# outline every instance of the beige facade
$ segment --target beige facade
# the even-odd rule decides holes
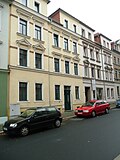
[[[10,89],[9,94],[9,105],[16,104],[20,105],[21,110],[28,108],[28,107],[39,106],[56,105],[61,111],[68,110],[73,110],[78,104],[82,104],[84,101],[83,85],[82,74],[82,65],[80,57],[80,51],[79,36],[71,31],[68,31],[63,27],[59,24],[53,22],[46,17],[47,13],[47,1],[43,0],[40,1],[41,10],[42,14],[38,13],[32,9],[33,3],[32,1],[29,1],[28,7],[22,5],[20,1],[16,0],[11,7],[10,22],[11,25],[10,30],[10,41],[9,64],[10,74],[9,81],[9,85]],[[69,51],[64,50],[64,38],[69,39]],[[58,35],[59,43],[58,47],[55,46],[54,41],[55,35]],[[73,52],[73,42],[75,41],[77,45],[77,54]],[[59,61],[59,72],[55,70],[55,60]],[[35,56],[39,56],[41,64],[40,68],[36,66],[37,57]],[[36,32],[38,33],[37,29],[41,29],[41,38],[37,37],[36,39]],[[77,68],[78,73],[75,75],[75,65]],[[69,73],[66,73],[66,68],[67,70],[69,66]]]

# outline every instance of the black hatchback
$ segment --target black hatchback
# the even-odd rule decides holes
[[[45,127],[52,125],[57,128],[61,126],[62,120],[61,114],[59,110],[55,107],[33,107],[35,108],[30,108],[26,110],[19,116],[13,119],[11,119],[5,122],[5,124],[3,126],[3,131],[8,134],[10,135],[13,134],[21,134],[19,135],[24,136],[28,135],[31,130],[33,130]]]

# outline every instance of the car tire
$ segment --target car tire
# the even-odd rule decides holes
[[[59,128],[61,125],[61,121],[58,119],[56,119],[54,123],[55,128]]]
[[[109,113],[109,109],[107,107],[105,110],[106,115],[107,114]]]
[[[93,118],[94,117],[96,116],[96,112],[94,111],[93,110],[91,114]]]
[[[26,126],[22,126],[24,127],[21,127],[20,131],[20,135],[23,136],[27,136],[29,133],[29,128]]]

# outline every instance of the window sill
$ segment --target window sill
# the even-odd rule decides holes
[[[56,49],[61,50],[61,48],[54,45],[51,46]]]
[[[31,37],[27,35],[22,34],[18,32],[17,31],[17,35],[25,38],[30,39]]]
[[[71,51],[64,49],[63,50],[64,52],[71,53]]]
[[[44,44],[46,42],[35,38],[32,39],[36,42],[38,42]]]

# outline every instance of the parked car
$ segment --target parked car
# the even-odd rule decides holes
[[[91,100],[87,102],[80,107],[77,107],[75,110],[75,115],[79,117],[80,116],[90,116],[94,117],[99,114],[102,113],[107,113],[105,114],[109,113],[110,105],[107,101],[103,100]]]
[[[19,135],[24,136],[28,135],[31,130],[33,130],[38,129],[42,127],[46,127],[52,125],[53,125],[57,128],[61,126],[62,120],[60,111],[57,108],[53,107],[33,107],[35,108],[30,108],[26,110],[19,116],[17,118],[11,119],[5,122],[5,124],[3,126],[3,131],[8,134],[21,134]]]
[[[119,108],[120,108],[120,99],[118,100],[116,100],[116,107]]]

